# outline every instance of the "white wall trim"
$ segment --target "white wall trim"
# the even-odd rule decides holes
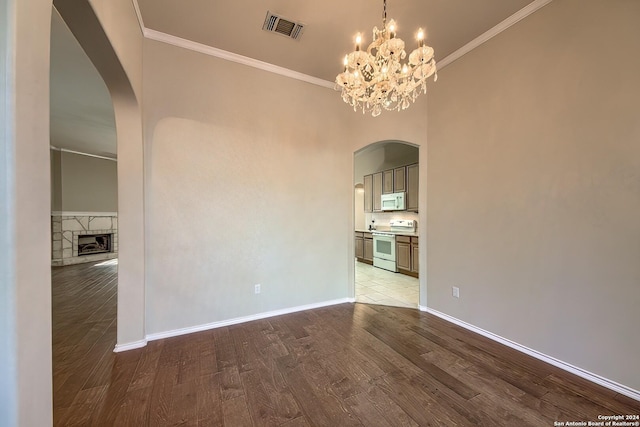
[[[640,391],[631,388],[588,371],[525,346],[451,316],[433,309],[423,306],[419,306],[420,310],[434,315],[446,321],[453,323],[466,329],[488,338],[535,358],[583,378],[587,380],[607,388],[631,398],[640,401]]]
[[[117,212],[87,212],[65,211],[52,211],[50,216],[82,216],[105,217],[111,217],[118,216]]]
[[[144,36],[149,39],[165,43],[204,54],[270,72],[327,88],[331,89],[335,89],[335,83],[268,63],[220,49],[154,30],[145,28],[144,32]]]
[[[507,29],[521,20],[535,12],[552,1],[553,0],[535,0],[520,10],[465,45],[443,59],[437,62],[437,68],[440,70],[471,51]]]
[[[145,27],[139,6],[139,5],[137,0],[132,0],[133,5],[136,15],[140,28],[144,38]]]
[[[120,352],[136,349],[144,347],[147,345],[147,340],[143,339],[144,340],[141,340],[129,343],[121,344],[116,344],[116,345],[113,351],[117,353]]]
[[[117,158],[115,158],[104,156],[92,154],[88,153],[61,148],[51,145],[50,144],[50,149],[52,150],[64,152],[91,157],[103,159],[112,161],[117,162]]]
[[[277,310],[241,317],[206,324],[183,328],[162,332],[147,335],[147,341],[151,341],[178,336],[227,326],[263,319],[292,313],[319,308],[351,302],[346,298],[333,300]]]

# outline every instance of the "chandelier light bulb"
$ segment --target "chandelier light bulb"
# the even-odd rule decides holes
[[[405,50],[405,42],[396,36],[397,25],[393,19],[387,22],[386,11],[386,0],[383,0],[384,11],[382,28],[373,28],[373,40],[365,50],[361,50],[362,35],[357,33],[355,51],[344,57],[344,71],[336,77],[336,89],[340,88],[343,101],[353,107],[356,112],[359,108],[364,113],[371,113],[374,117],[380,115],[383,109],[400,111],[409,107],[417,98],[420,93],[427,93],[426,81],[432,74],[437,81],[436,66],[433,48],[424,45],[425,31],[419,27],[416,37],[419,46],[409,54]]]

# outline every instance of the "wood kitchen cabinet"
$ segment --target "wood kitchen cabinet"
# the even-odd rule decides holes
[[[406,211],[418,211],[419,201],[419,164],[414,164],[406,167]]]
[[[358,260],[364,257],[364,244],[363,233],[361,232],[355,232],[355,256]]]
[[[358,261],[370,264],[373,264],[373,237],[371,233],[363,232],[359,232],[355,231],[355,255]]]
[[[405,192],[406,190],[405,178],[406,172],[406,167],[401,167],[393,169],[393,192]]]
[[[415,273],[417,278],[417,276],[419,272],[419,252],[418,237],[411,237],[411,272]]]
[[[419,163],[399,167],[363,176],[364,194],[364,213],[382,212],[381,203],[381,195],[399,192],[406,192],[406,198],[405,210],[417,212],[419,203],[419,178],[418,171]]]
[[[366,231],[363,235],[363,252],[364,250],[363,260],[369,264],[373,264],[373,237],[371,233],[366,233]]]
[[[372,202],[373,200],[372,196],[373,186],[373,175],[365,175],[364,178],[364,213],[371,213],[373,210],[373,206]]]
[[[373,175],[373,189],[372,193],[373,201],[373,212],[381,212],[381,198],[383,186],[383,172],[379,172],[374,174]]]
[[[394,170],[386,170],[382,172],[382,194],[389,194],[394,192]]]
[[[418,277],[418,237],[402,236],[398,235],[396,238],[396,263],[399,273],[409,275],[414,277]]]
[[[396,262],[398,270],[402,270],[411,271],[411,248],[410,237],[406,236],[396,236]]]

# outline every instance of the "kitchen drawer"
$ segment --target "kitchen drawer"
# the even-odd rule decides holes
[[[364,231],[363,236],[366,239],[372,239],[373,237],[373,235],[371,233],[365,232]]]
[[[401,243],[410,243],[411,241],[411,237],[407,236],[397,235],[396,238],[396,242]]]
[[[355,232],[355,237],[363,237],[364,233],[365,232]]]
[[[411,237],[411,243],[414,244],[418,244],[419,240],[418,241],[418,237]]]

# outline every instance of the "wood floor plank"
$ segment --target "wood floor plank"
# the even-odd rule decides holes
[[[177,382],[178,367],[173,364],[168,366],[164,366],[158,369],[154,380],[150,395],[149,408],[151,425],[166,425],[170,418],[173,388]]]
[[[269,398],[271,404],[276,418],[281,423],[287,422],[302,415],[302,412],[285,379],[282,374],[278,369],[276,360],[269,360],[254,372],[260,377],[261,384],[264,391]]]
[[[486,370],[492,374],[534,396],[540,397],[547,393],[548,389],[542,384],[544,377],[537,376],[510,363],[510,360],[505,358],[498,358],[486,352],[482,349],[471,345],[462,339],[453,337],[434,330],[430,330],[415,328],[416,332],[451,352],[470,361]]]
[[[239,372],[237,367],[229,367],[223,369],[220,373],[220,382],[221,394],[222,400],[228,400],[236,398],[243,395],[243,390]]]
[[[394,426],[413,427],[418,426],[418,423],[414,420],[383,391],[382,388],[373,385],[366,391],[368,392],[356,395],[357,399],[363,404],[365,399],[369,402],[369,406],[374,407],[380,415],[384,422]],[[351,406],[353,403],[352,397],[347,399],[347,405]],[[363,424],[368,425],[377,425],[375,424],[368,424],[363,421]]]
[[[198,426],[198,409],[197,392],[198,388],[197,380],[190,380],[192,381],[179,383],[172,388],[171,397],[171,409],[168,415],[168,425]]]
[[[364,329],[392,348],[405,358],[439,382],[464,398],[469,399],[474,397],[480,393],[460,381],[447,372],[428,362],[423,358],[417,349],[409,343],[405,343],[394,336],[372,325]]]
[[[222,401],[223,418],[225,426],[249,426],[253,425],[246,401],[243,395],[231,399]]]
[[[541,403],[540,399],[528,394],[520,389],[483,370],[479,367],[445,350],[438,351],[434,351],[422,356],[453,375],[461,381],[474,386],[474,388],[483,391],[473,398],[474,402],[478,402],[481,407],[489,409],[489,414],[501,411],[505,414],[509,413],[513,423],[536,425],[552,424],[560,415],[562,411],[546,411],[544,415],[540,414]],[[511,414],[519,414],[516,417]]]
[[[553,421],[590,420],[600,414],[640,414],[640,402],[603,388],[433,316],[411,309],[358,304],[342,304],[151,342],[145,348],[113,354],[116,338],[117,266],[86,265],[52,268],[53,365],[54,425],[104,426],[108,425],[163,426],[167,425],[224,426],[278,425],[285,426],[407,426],[426,425],[449,426],[553,425]]]
[[[340,415],[341,408],[337,408],[323,390],[326,390],[326,382],[317,377],[318,369],[317,365],[313,362],[309,362],[302,364],[292,356],[284,356],[278,360],[278,366],[297,400],[306,418],[313,425],[327,426],[340,425],[361,425],[354,418],[342,417]],[[322,380],[320,384],[314,381],[319,379]]]
[[[151,393],[149,388],[142,388],[138,387],[127,391],[125,398],[118,409],[115,419],[114,425],[121,426],[145,426],[150,425],[149,398]]]
[[[200,377],[198,386],[197,399],[198,426],[219,426],[223,425],[222,399],[220,389],[220,373],[216,372]]]

